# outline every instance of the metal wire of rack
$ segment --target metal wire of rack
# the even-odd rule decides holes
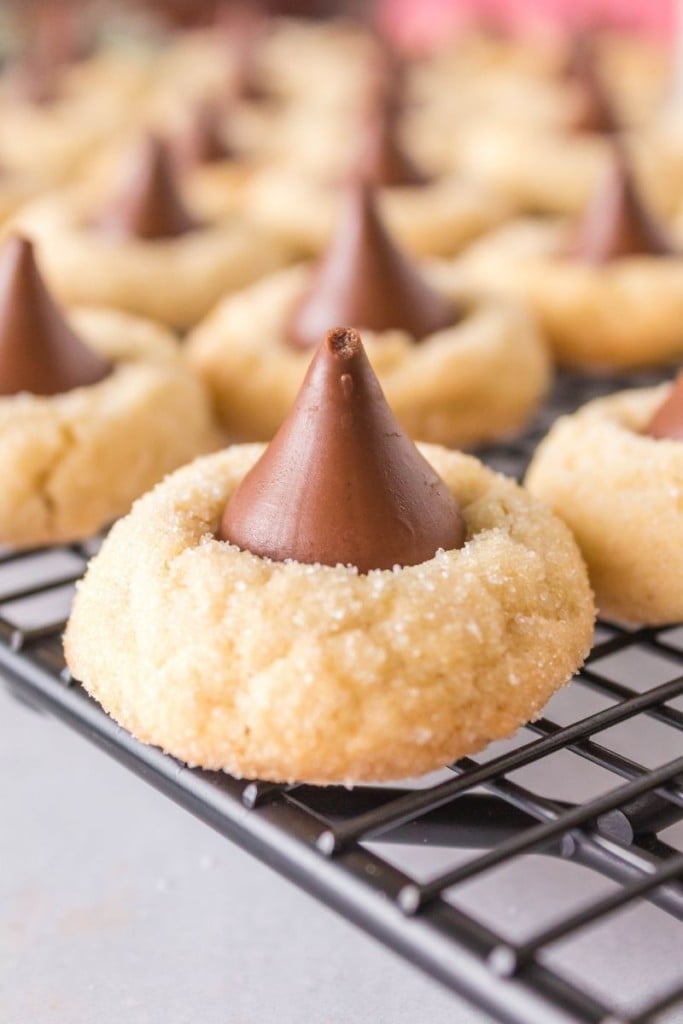
[[[570,691],[599,700],[598,710],[573,707],[564,723],[545,716],[530,724],[512,743],[450,766],[437,778],[399,787],[320,788],[235,780],[223,774],[190,769],[155,748],[141,745],[112,721],[66,672],[60,639],[74,588],[97,542],[0,556],[0,671],[17,697],[54,714],[201,819],[497,1019],[512,1024],[659,1024],[683,1008],[683,854],[666,838],[683,817],[683,691],[683,628],[627,629],[612,623],[601,624],[588,662]],[[646,901],[676,924],[680,968],[670,981],[625,1013],[618,992],[598,992],[590,979],[559,967],[552,953],[577,937],[611,922]],[[578,865],[611,882],[608,890],[554,913],[551,919],[520,939],[475,912],[458,898],[468,885],[537,853],[556,858],[558,863]],[[648,378],[603,381],[564,376],[550,408],[522,442],[494,447],[483,454],[497,468],[520,475],[546,425],[559,413],[620,384],[649,383]],[[524,768],[547,765],[554,755],[569,753],[573,765],[598,766],[609,783],[585,800],[570,802],[556,794],[556,775],[550,774],[550,795],[524,782]],[[458,851],[458,858],[427,878],[414,877],[385,853],[388,842]],[[620,726],[642,727],[653,723],[667,732],[660,763],[644,764],[618,739]],[[638,684],[625,684],[609,665],[615,658],[629,661]]]

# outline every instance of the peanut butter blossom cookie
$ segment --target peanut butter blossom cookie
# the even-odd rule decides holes
[[[7,50],[9,23],[3,25],[4,60],[0,84],[0,152],[3,162],[30,179],[37,178],[46,186],[55,185],[80,172],[97,147],[107,143],[113,135],[123,129],[140,99],[147,80],[147,67],[122,47],[97,47],[79,5],[59,2],[40,3],[26,2],[11,5],[25,37],[13,61]]]
[[[336,139],[336,162],[326,175],[301,168],[291,160],[269,167],[255,176],[245,194],[251,216],[287,244],[303,255],[318,255],[333,236],[343,195],[343,183],[351,177],[361,177],[379,188],[384,213],[391,231],[408,250],[420,256],[451,256],[472,240],[502,221],[509,210],[492,192],[456,175],[430,174],[421,167],[404,148],[399,137],[399,100],[388,86],[376,86],[368,108],[355,126],[348,127],[352,146],[340,150]],[[313,121],[310,133],[315,133],[316,127]]]
[[[254,142],[245,137],[233,99],[221,97],[200,98],[180,97],[169,112],[157,113],[153,110],[140,118],[145,126],[153,125],[156,133],[165,140],[174,168],[174,190],[192,214],[196,223],[206,226],[224,221],[239,222],[245,202],[245,191],[262,162]],[[102,147],[88,164],[86,180],[94,198],[101,198],[101,208],[113,196],[121,178],[121,170],[139,138],[140,128],[134,122],[126,132],[114,137],[109,145]]]
[[[150,134],[135,150],[118,193],[108,201],[85,187],[39,200],[24,210],[16,221],[36,242],[47,279],[59,298],[68,303],[104,305],[149,317],[177,328],[186,328],[200,319],[223,294],[249,283],[287,262],[287,255],[274,240],[238,216],[212,222],[204,220],[184,199],[166,144]]]
[[[411,436],[446,444],[472,444],[513,433],[526,423],[546,393],[550,376],[549,357],[530,317],[517,303],[451,287],[449,268],[419,267],[395,242],[382,220],[373,188],[358,182],[349,186],[334,239],[317,266],[299,266],[273,275],[222,302],[189,338],[186,352],[212,392],[220,419],[230,437],[248,440],[269,440],[283,421],[303,380],[312,352],[326,331],[341,322],[363,330],[370,358],[397,418]]]
[[[614,142],[611,161],[597,191],[580,219],[574,223],[537,221],[514,222],[473,246],[456,266],[462,280],[526,302],[534,311],[559,363],[596,370],[666,364],[683,354],[683,257],[642,198],[622,143]]]
[[[627,391],[588,403],[574,415],[559,419],[539,448],[530,467],[526,483],[532,493],[547,503],[567,522],[584,554],[601,613],[623,621],[659,625],[683,620],[683,512],[683,375],[672,385]]]
[[[77,539],[89,535],[128,510],[133,500],[173,469],[213,445],[214,437],[207,397],[200,384],[183,363],[170,334],[153,323],[103,309],[73,310],[66,318],[44,286],[29,242],[17,235],[8,240],[0,256],[0,543],[19,547]]]
[[[585,568],[568,528],[518,486],[468,456],[433,446],[416,447],[395,421],[355,330],[341,328],[330,331],[316,353],[292,410],[270,446],[237,446],[196,461],[165,480],[115,526],[80,586],[64,642],[70,670],[124,728],[190,763],[243,776],[325,783],[398,778],[434,769],[511,732],[539,711],[550,695],[574,673],[589,648],[594,614]]]
[[[655,204],[659,214],[668,216],[681,197],[681,148],[679,139],[661,117],[650,116],[643,124],[629,125],[628,114],[591,46],[577,46],[568,63],[564,86],[565,100],[572,97],[572,104],[562,103],[557,110],[563,117],[552,123],[520,117],[513,119],[479,114],[456,133],[455,162],[462,172],[487,185],[501,195],[519,211],[532,214],[578,215],[589,201],[610,159],[610,151],[615,133],[625,130],[630,154],[648,201]],[[549,101],[547,87],[536,90],[544,100]],[[526,105],[534,110],[534,103],[527,98]],[[664,103],[660,96],[658,108]]]

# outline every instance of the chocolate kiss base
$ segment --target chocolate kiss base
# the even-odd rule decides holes
[[[677,377],[666,399],[654,415],[645,431],[646,435],[656,439],[665,439],[683,441],[683,371]]]
[[[657,223],[641,199],[623,148],[620,143],[615,148],[607,174],[589,206],[570,246],[567,255],[581,262],[593,265],[602,265],[622,257],[636,255],[669,256],[675,254],[675,247],[662,228]]]
[[[0,395],[7,396],[27,392],[37,395],[54,395],[99,382],[111,372],[111,366],[81,341],[72,330],[51,298],[38,271],[31,242],[15,235],[6,244],[0,256]]]
[[[124,190],[112,207],[99,221],[97,225],[102,232],[114,238],[136,238],[150,241],[178,237],[197,229],[201,226],[184,206],[175,178],[171,160],[166,146],[153,135],[143,140],[134,165],[132,174]]]
[[[580,109],[570,125],[572,131],[578,134],[595,134],[608,135],[617,131],[618,127],[615,115],[606,101],[594,87],[585,83],[581,83]]]
[[[578,134],[592,134],[611,135],[619,131],[619,120],[606,87],[596,68],[586,68],[577,75],[576,81],[580,91],[580,108],[571,126],[572,130]]]
[[[56,102],[60,94],[57,70],[34,62],[26,62],[17,72],[15,82],[16,93],[19,99],[35,106],[46,107]]]
[[[372,188],[366,184],[356,184],[350,188],[341,210],[337,232],[315,274],[309,291],[295,308],[286,328],[286,340],[295,348],[313,348],[333,325],[343,323],[375,331],[404,330],[417,342],[441,329],[455,324],[460,314],[454,305],[430,287],[388,233],[381,220]]]
[[[301,563],[356,566],[360,572],[419,564],[431,559],[439,549],[461,548],[465,541],[465,527],[456,499],[398,424],[385,399],[356,331],[339,327],[329,332],[315,355],[292,410],[267,449],[242,482],[224,511],[219,538],[253,554],[280,562],[290,559]]]
[[[179,141],[177,152],[181,164],[189,167],[220,162],[227,160],[234,160],[238,157],[235,152],[226,142],[221,135],[217,110],[208,104],[204,104],[197,109],[184,135]]]

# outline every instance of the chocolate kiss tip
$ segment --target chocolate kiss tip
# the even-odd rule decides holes
[[[683,370],[677,376],[665,400],[655,412],[644,433],[655,439],[665,439],[683,441]]]
[[[570,253],[577,259],[590,265],[602,265],[623,257],[639,255],[664,256],[675,255],[675,245],[653,216],[641,198],[629,164],[628,157],[622,143],[618,141],[614,145],[611,161],[606,173],[586,211],[577,231]]]
[[[48,291],[39,272],[31,242],[19,235],[12,235],[0,253],[0,395],[7,396],[27,392],[37,395],[53,395],[66,392],[78,387],[95,384],[108,375],[111,369],[110,365],[81,341],[67,323]]]
[[[417,342],[457,321],[459,313],[455,306],[423,280],[418,270],[393,240],[382,223],[373,188],[366,183],[355,183],[350,186],[341,209],[336,233],[316,271],[309,291],[294,310],[287,328],[287,341],[296,348],[313,348],[329,328],[336,323],[348,323],[359,329],[365,328],[373,331],[404,330]]]
[[[18,92],[23,100],[36,106],[46,106],[56,101],[59,95],[59,87],[53,73],[47,69],[25,65],[18,79]]]
[[[146,240],[159,240],[181,236],[198,228],[200,224],[185,207],[177,185],[171,159],[166,145],[155,136],[149,135],[143,141],[137,153],[132,173],[123,192],[100,222],[103,230],[114,237],[135,238]]]
[[[399,426],[385,399],[356,330],[335,327],[318,347],[296,400],[280,430],[229,501],[222,520],[220,538],[254,554],[280,562],[287,560],[310,564],[355,566],[360,572],[419,564],[432,559],[439,549],[460,549],[465,541],[465,527],[458,504],[450,490]]]
[[[335,328],[327,332],[324,343],[330,353],[340,359],[350,359],[359,354],[362,349],[362,343],[360,335],[354,328]]]

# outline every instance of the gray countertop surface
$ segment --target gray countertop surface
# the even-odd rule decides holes
[[[58,722],[19,705],[0,686],[0,1021],[4,1024],[284,1024],[416,1024],[486,1024],[487,1019],[196,820]]]

